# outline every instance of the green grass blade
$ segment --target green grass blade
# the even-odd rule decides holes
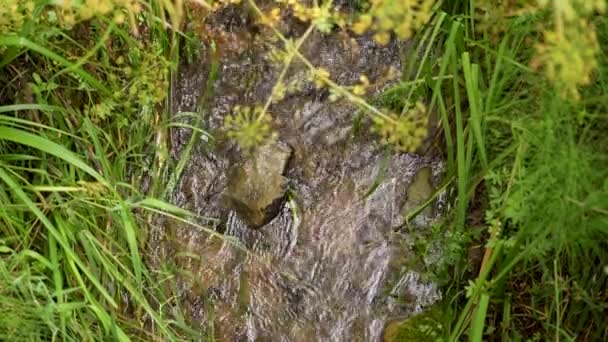
[[[437,36],[442,26],[442,24],[447,15],[445,12],[440,12],[433,22],[433,28],[430,40],[425,51],[421,61],[418,64],[418,69],[414,78],[414,80],[418,80],[421,78],[421,74],[429,56],[431,49],[436,44],[434,44],[437,38]],[[410,104],[411,98],[413,94],[415,87],[411,87],[407,97],[406,105],[403,109],[402,114],[404,114]]]
[[[486,293],[480,295],[480,300],[477,306],[472,322],[470,340],[472,342],[479,342],[483,341],[483,335],[485,324],[486,315],[489,303],[490,296]]]
[[[59,262],[58,251],[56,240],[53,235],[49,235],[48,240],[49,249],[50,261],[52,265],[53,275],[53,279],[55,287],[55,295],[57,307],[58,306],[64,305],[63,283],[63,279],[61,271],[61,266]],[[63,336],[66,336],[66,313],[59,311],[60,326],[61,332]]]
[[[34,111],[36,110],[54,112],[65,112],[65,109],[61,107],[44,104],[27,103],[29,104],[20,104],[6,105],[0,106],[0,113],[20,111]]]
[[[153,198],[145,198],[144,200],[134,203],[132,207],[144,207],[148,209],[154,208],[164,212],[171,213],[183,217],[187,217],[191,216],[191,212],[166,202]]]
[[[456,155],[457,177],[457,196],[456,215],[455,226],[457,231],[462,231],[464,226],[468,201],[467,190],[469,181],[468,180],[468,171],[466,167],[465,135],[464,128],[464,120],[461,108],[460,91],[460,87],[458,81],[458,59],[456,55],[456,48],[452,56],[453,85],[456,133]]]
[[[441,87],[443,78],[447,71],[451,61],[451,57],[454,52],[456,37],[460,30],[461,26],[460,22],[453,21],[451,25],[449,34],[446,43],[446,49],[443,55],[440,67],[438,78],[434,85],[432,98],[429,107],[429,111],[432,112],[437,101],[438,103],[438,107],[443,127],[443,130],[446,141],[446,147],[448,159],[448,174],[455,174],[454,146],[452,132],[451,132],[449,116],[443,99]]]
[[[137,240],[137,230],[131,214],[129,211],[129,209],[125,203],[121,203],[121,208],[120,213],[124,232],[131,256],[131,260],[134,270],[137,284],[140,284],[142,280],[142,272],[143,266],[141,257],[139,253],[139,248]]]
[[[482,131],[482,111],[480,107],[482,102],[478,87],[479,83],[478,76],[478,65],[474,64],[471,64],[470,60],[469,53],[465,52],[462,56],[462,63],[468,100],[470,107],[470,122],[477,145],[477,151],[480,155],[482,166],[486,170],[488,163],[484,142],[484,139]]]
[[[109,27],[105,31],[103,35],[98,39],[94,47],[88,50],[85,55],[80,58],[77,62],[58,72],[49,79],[52,80],[65,73],[73,72],[77,73],[81,66],[85,64],[88,60],[92,59],[99,50],[104,47],[114,31],[115,25],[116,25],[114,21],[109,21]]]
[[[94,148],[93,149],[97,161],[101,164],[101,168],[105,177],[103,177],[109,181],[114,181],[115,183],[116,178],[107,156],[108,152],[103,148],[99,138],[98,133],[88,118],[85,118],[83,126],[88,135],[89,136]]]
[[[147,300],[141,288],[141,283],[136,283],[132,282],[132,276],[127,272],[121,272],[116,265],[120,265],[120,262],[116,260],[110,260],[103,255],[105,254],[112,258],[111,252],[106,250],[102,253],[104,246],[99,243],[88,231],[84,231],[83,236],[93,248],[91,250],[97,255],[97,259],[103,264],[105,269],[130,293],[134,301],[138,302],[150,316],[158,324],[158,328],[164,333],[166,338],[170,341],[176,340],[175,336],[169,329],[166,320],[162,319],[157,310],[152,307]]]

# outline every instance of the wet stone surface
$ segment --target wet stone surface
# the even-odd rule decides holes
[[[261,146],[250,152],[243,162],[232,169],[229,173],[227,190],[225,194],[230,208],[239,213],[241,218],[252,228],[256,228],[268,223],[270,218],[275,217],[278,206],[285,195],[287,183],[283,174],[286,169],[287,163],[291,154],[291,149],[286,145],[279,142],[272,142]]]
[[[424,202],[441,176],[442,164],[438,158],[409,154],[390,154],[367,133],[354,136],[352,128],[357,108],[344,101],[329,102],[327,90],[317,89],[309,82],[296,92],[270,107],[278,140],[251,153],[242,152],[233,142],[222,140],[220,132],[223,119],[235,105],[260,105],[267,99],[279,73],[268,54],[270,41],[247,24],[238,22],[227,28],[232,36],[251,40],[250,48],[224,52],[211,95],[202,113],[204,128],[219,138],[213,144],[203,139],[197,144],[173,198],[175,204],[191,210],[200,216],[200,224],[221,232],[226,237],[222,240],[190,226],[165,221],[154,233],[150,243],[158,263],[170,263],[185,271],[179,279],[179,288],[194,320],[204,329],[212,317],[215,334],[221,341],[375,341],[381,339],[385,323],[393,317],[406,317],[436,302],[441,297],[436,286],[413,271],[402,270],[400,260],[407,259],[410,251],[402,242],[407,235],[396,229],[404,222],[404,212]],[[314,64],[326,68],[338,83],[348,85],[357,84],[360,74],[366,74],[375,85],[370,95],[378,93],[391,84],[382,80],[391,67],[399,70],[401,65],[397,43],[382,48],[366,37],[352,38],[342,31],[326,35],[313,33],[300,51]],[[209,72],[209,56],[203,46],[199,61],[182,66],[173,100],[175,113],[195,111]],[[189,130],[176,129],[171,134],[173,158],[179,158],[190,136]],[[301,63],[294,63],[287,75],[288,80],[303,77],[305,70]],[[390,300],[388,294],[408,292],[407,306]],[[440,205],[424,213],[429,221],[441,214]],[[297,25],[291,25],[294,36],[302,32]]]

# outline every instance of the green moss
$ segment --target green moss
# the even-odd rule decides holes
[[[424,341],[435,340],[442,334],[442,326],[438,320],[441,315],[440,305],[436,305],[426,311],[415,315],[403,320],[396,320],[388,323],[383,334],[383,342],[403,342]]]

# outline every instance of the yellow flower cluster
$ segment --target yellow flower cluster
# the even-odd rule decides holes
[[[365,94],[370,86],[370,82],[367,76],[365,75],[361,75],[359,81],[360,79],[360,83],[356,85],[352,86],[352,91],[354,95],[360,96],[365,95]]]
[[[263,108],[258,106],[254,107],[248,107],[234,106],[232,115],[227,115],[224,119],[224,129],[228,138],[235,139],[241,148],[252,148],[260,145],[267,140],[274,137],[270,124],[271,122],[271,117],[269,113],[264,113]]]
[[[603,13],[606,9],[606,0],[537,0],[539,7],[550,9],[554,11],[554,16],[559,17],[566,21],[571,22],[578,20],[582,16],[590,14],[596,11]]]
[[[432,8],[435,2],[434,0],[371,0],[371,6],[369,11],[365,14],[360,15],[357,21],[352,25],[352,31],[358,34],[362,34],[370,30],[375,31],[374,38],[379,44],[387,45],[390,40],[392,31],[401,39],[409,39],[415,30],[419,29],[429,21],[432,15]]]
[[[135,15],[141,12],[142,8],[138,0],[84,0],[80,1],[68,0],[62,0],[60,5],[61,9],[62,19],[65,25],[69,27],[73,26],[78,21],[82,21],[91,19],[100,16],[111,16],[116,23],[121,24],[128,18],[131,24],[135,25]]]
[[[117,91],[111,96],[105,98],[100,102],[89,107],[86,112],[95,123],[102,120],[111,119],[130,113],[138,113],[137,115],[152,113],[155,106],[161,103],[167,97],[168,81],[168,71],[171,63],[165,59],[160,52],[155,51],[154,47],[146,46],[142,44],[139,49],[145,52],[128,60],[121,56],[115,60],[118,72],[108,74],[109,81],[115,84],[117,88],[125,91]],[[141,120],[151,120],[151,118],[141,117]]]
[[[307,7],[303,1],[299,0],[277,0],[278,3],[286,3],[292,10],[295,17],[304,22],[311,22],[320,32],[329,33],[335,25],[342,26],[346,23],[343,15],[337,11],[332,10],[331,6],[331,2],[327,2],[321,6],[316,4],[311,7]]]
[[[526,7],[530,6],[529,4],[507,1],[485,0],[479,0],[475,2],[475,11],[474,15],[476,31],[485,32],[490,40],[495,43],[500,38],[507,28],[509,20],[514,17],[519,13],[525,12]]]
[[[606,9],[606,0],[539,0],[539,4],[553,11],[553,29],[546,29],[543,33],[543,40],[535,46],[536,54],[531,63],[532,68],[543,69],[548,80],[552,82],[563,97],[569,99],[578,100],[580,96],[578,91],[578,87],[590,84],[592,75],[597,66],[596,57],[600,48],[594,27],[588,22],[587,17],[592,16],[595,12],[604,13]]]
[[[285,96],[295,93],[302,90],[307,80],[305,78],[301,78],[297,74],[295,78],[287,82],[280,82],[276,83],[273,89],[271,97],[272,103],[276,103],[279,102],[285,98]]]
[[[205,8],[208,9],[212,10],[214,12],[226,7],[226,6],[233,5],[239,5],[243,2],[240,0],[210,0],[212,1],[206,0],[189,0],[190,4],[193,4],[200,5]]]
[[[402,152],[414,152],[422,143],[423,139],[427,136],[428,128],[428,118],[426,114],[426,106],[421,102],[417,102],[415,106],[400,116],[392,114],[385,117],[381,116],[374,116],[372,119],[372,126],[371,131],[379,135],[381,143],[393,146],[398,150]]]
[[[312,71],[309,77],[314,83],[316,88],[319,89],[324,88],[327,84],[327,82],[330,78],[330,74],[328,70],[324,68],[320,67]]]
[[[416,149],[427,133],[426,109],[422,103],[418,103],[411,109],[401,116],[393,114],[385,115],[371,106],[362,98],[372,86],[368,77],[362,74],[357,83],[350,85],[339,85],[332,81],[330,73],[326,68],[314,66],[308,62],[304,61],[308,68],[307,75],[290,81],[279,78],[264,108],[258,107],[235,107],[232,114],[226,116],[224,120],[224,130],[228,138],[235,139],[242,148],[251,148],[260,144],[269,138],[275,136],[271,129],[271,119],[269,114],[265,112],[268,106],[281,100],[288,94],[302,87],[302,81],[311,81],[317,89],[324,88],[329,90],[331,101],[343,98],[372,112],[373,131],[379,133],[383,143],[396,146],[399,150],[408,151]],[[372,0],[370,12],[360,16],[354,27],[355,32],[362,33],[369,29],[374,30],[376,40],[387,44],[392,32],[404,39],[410,38],[413,32],[427,23],[431,19],[434,0]],[[345,15],[332,8],[331,2],[320,4],[314,2],[311,6],[300,0],[274,0],[281,5],[288,6],[295,18],[310,23],[311,27],[321,32],[328,32],[335,26],[345,26]],[[275,34],[280,37],[286,45],[284,49],[270,49],[270,56],[273,63],[283,66],[288,65],[297,53],[298,45],[291,39],[283,37],[279,30],[274,30]],[[263,10],[252,3],[258,15],[258,23],[275,28],[281,22],[285,7],[269,7]]]
[[[578,100],[579,98],[578,86],[588,85],[591,81],[591,75],[597,66],[596,55],[599,49],[597,38],[594,30],[590,28],[586,21],[582,21],[578,24],[581,25],[581,29],[568,29],[562,34],[552,30],[544,31],[544,41],[536,46],[536,55],[532,62],[533,68],[543,68],[546,76],[548,80],[555,84],[563,97]]]
[[[0,7],[0,34],[20,31],[26,19],[32,16],[35,5],[33,1],[27,0],[3,0],[3,3]]]
[[[132,106],[137,107],[146,107],[155,105],[161,103],[167,95],[168,83],[168,74],[170,66],[170,62],[162,56],[162,52],[156,51],[153,47],[141,48],[144,51],[138,61],[133,61],[130,63],[137,67],[136,71],[131,74],[125,73],[129,82],[127,103]]]
[[[577,88],[591,83],[592,74],[597,66],[596,57],[599,51],[599,45],[595,30],[589,22],[589,18],[597,13],[604,14],[607,8],[607,0],[541,0],[505,1],[481,0],[476,3],[476,18],[479,23],[476,29],[489,33],[490,39],[494,41],[506,30],[509,20],[526,13],[547,13],[551,15],[549,23],[541,27],[542,40],[535,45],[536,53],[530,63],[532,68],[543,71],[546,78],[554,84],[556,88],[564,98],[577,100],[580,96]]]
[[[281,9],[277,7],[276,7],[272,9],[267,13],[263,13],[259,19],[258,18],[258,23],[264,25],[272,27],[277,25],[280,22],[281,18]]]

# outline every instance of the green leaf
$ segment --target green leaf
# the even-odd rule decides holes
[[[136,203],[135,205],[144,207],[157,209],[159,210],[177,215],[181,217],[186,217],[191,216],[191,213],[187,210],[178,207],[169,203],[153,198],[145,198],[145,199]]]

